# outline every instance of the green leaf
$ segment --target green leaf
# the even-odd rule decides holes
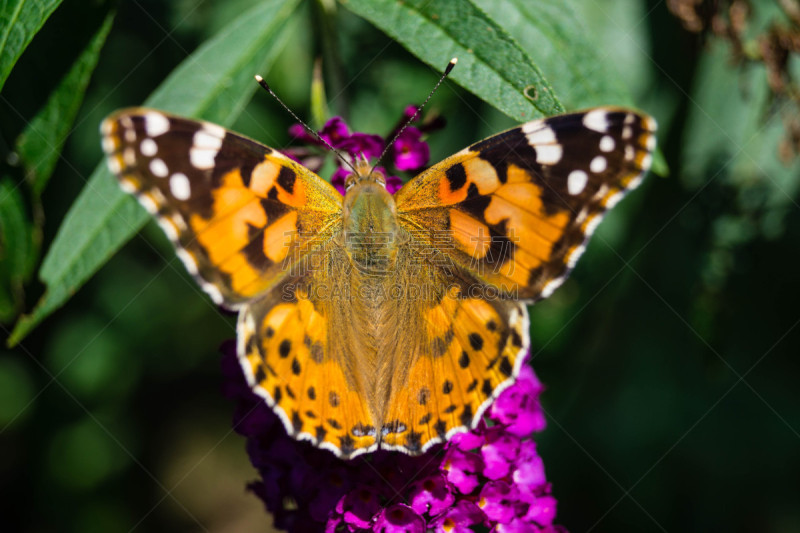
[[[97,63],[100,52],[111,27],[114,16],[112,12],[106,18],[97,32],[66,75],[51,94],[44,107],[29,124],[17,140],[17,152],[26,170],[26,177],[30,182],[35,195],[40,195],[54,169],[83,100],[86,88]]]
[[[22,292],[23,282],[29,277],[33,263],[31,259],[35,254],[35,247],[33,226],[25,208],[25,201],[19,187],[9,178],[3,177],[0,181],[0,237],[0,322],[5,322],[14,318],[19,310],[23,296]]]
[[[153,93],[144,104],[182,115],[203,118],[224,125],[230,125],[241,112],[257,87],[252,74],[267,68],[279,53],[281,40],[291,28],[288,20],[300,0],[272,0],[262,2],[236,19],[184,61]],[[43,319],[60,306],[126,242],[150,219],[132,197],[122,192],[102,162],[96,169],[66,216],[42,265],[39,275],[48,288],[31,314],[23,317],[17,324],[8,341],[12,347]]]
[[[515,120],[526,121],[541,116],[562,113],[564,109],[538,67],[506,31],[490,18],[470,0],[409,0],[402,2],[395,0],[341,0],[343,5],[358,15],[370,21],[426,63],[437,69],[443,69],[451,58],[457,57],[459,62],[451,75],[452,79]]]
[[[587,30],[570,6],[565,3],[555,3],[550,0],[474,0],[476,4],[513,36],[524,50],[530,55],[553,86],[560,99],[568,109],[577,109],[603,105],[632,105],[633,101],[629,90],[621,82],[611,57],[601,52],[602,48],[590,40]]]
[[[60,4],[62,0],[3,0],[0,4],[0,88],[1,90],[13,67],[27,46],[52,13]]]

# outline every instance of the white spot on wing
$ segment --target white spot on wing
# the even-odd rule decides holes
[[[599,145],[600,150],[604,152],[611,152],[615,147],[615,141],[610,135],[606,135],[601,138]]]
[[[655,147],[656,143],[656,137],[653,135],[648,135],[645,142],[645,145],[648,151],[653,151]]]
[[[195,168],[203,170],[213,168],[214,164],[214,160],[218,151],[216,150],[210,150],[198,148],[192,148],[190,151],[190,162]]]
[[[543,298],[548,298],[556,289],[562,285],[564,281],[564,277],[560,277],[549,281],[543,288],[541,294]]]
[[[149,111],[143,115],[145,130],[148,136],[153,137],[161,135],[169,130],[169,121],[165,115],[154,111]]]
[[[150,138],[147,138],[141,141],[140,150],[142,154],[148,157],[154,156],[157,152],[157,145],[154,140]]]
[[[122,166],[119,157],[108,157],[107,160],[107,164],[110,171],[114,174],[118,174],[122,171]]]
[[[622,138],[626,140],[631,138],[632,134],[632,128],[629,126],[625,126],[623,129],[622,134]]]
[[[607,131],[609,123],[608,122],[607,111],[604,109],[596,109],[585,114],[583,118],[583,122],[584,126],[591,130],[603,133]]]
[[[197,263],[194,257],[188,252],[184,248],[179,248],[175,251],[177,256],[183,263],[188,272],[192,275],[197,275],[198,271]]]
[[[632,145],[626,145],[625,147],[624,154],[625,160],[630,161],[634,159],[635,154],[635,150]]]
[[[526,137],[530,145],[534,146],[538,148],[538,145],[549,144],[557,144],[556,136],[552,129],[548,126],[545,126],[530,132],[525,132],[525,127],[523,127],[523,132],[527,133]]]
[[[158,220],[159,225],[170,240],[174,242],[178,241],[178,233],[176,228],[171,219],[164,217],[159,217]]]
[[[223,139],[225,137],[226,131],[223,127],[219,126],[219,125],[208,122],[203,122],[203,129],[211,135],[219,139]]]
[[[104,136],[102,140],[102,146],[105,153],[109,154],[113,153],[116,149],[116,143],[112,137],[108,136]]]
[[[165,177],[169,174],[169,170],[163,160],[157,158],[150,161],[149,168],[151,173],[158,177]]]
[[[595,215],[587,222],[586,229],[586,236],[587,238],[593,234],[596,228],[600,222],[602,218],[600,215]]]
[[[622,199],[624,195],[621,191],[612,195],[606,199],[605,205],[606,209],[610,209],[618,203]]]
[[[648,153],[643,156],[641,163],[641,167],[643,170],[647,170],[650,168],[652,161],[652,155]]]
[[[204,291],[209,295],[214,303],[221,306],[224,301],[222,294],[218,288],[214,285],[205,281],[201,286]]]
[[[598,155],[591,161],[590,166],[590,170],[594,173],[600,173],[606,170],[607,166],[607,161],[604,156]]]
[[[574,268],[574,267],[578,260],[582,255],[585,250],[585,245],[578,245],[572,252],[568,257],[567,264],[570,269]]]
[[[144,193],[140,195],[139,194],[138,199],[141,205],[151,214],[155,214],[158,210],[158,206],[150,194]]]
[[[175,173],[170,178],[170,190],[174,197],[179,200],[187,200],[191,195],[191,186],[188,177],[182,173]]]
[[[133,166],[136,162],[136,158],[134,149],[128,146],[123,152],[123,160],[126,166]]]
[[[134,194],[137,190],[136,186],[131,180],[127,179],[121,179],[119,182],[120,188],[125,192],[130,194]]]
[[[588,181],[588,175],[583,170],[574,170],[567,176],[567,188],[570,195],[579,195],[584,189]]]
[[[213,150],[218,151],[222,144],[222,138],[214,135],[203,129],[201,129],[194,134],[193,141],[193,147]]]
[[[538,145],[535,147],[537,163],[544,164],[553,165],[558,163],[561,159],[563,152],[561,145],[555,144],[551,144],[549,145]]]

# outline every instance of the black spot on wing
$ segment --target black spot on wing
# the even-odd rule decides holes
[[[340,399],[338,394],[335,392],[331,391],[328,398],[329,404],[333,407],[338,407],[340,403]]]
[[[455,191],[462,188],[466,182],[467,179],[465,170],[462,164],[459,163],[452,166],[445,171],[445,175],[448,181],[450,191]]]
[[[277,183],[285,190],[290,194],[293,194],[293,191],[296,178],[296,174],[294,170],[293,170],[287,166],[282,166],[279,172],[277,179]]]
[[[247,223],[249,243],[241,249],[249,263],[256,271],[265,270],[272,266],[273,262],[265,255],[263,242],[264,228],[255,226]]]
[[[445,380],[445,381],[442,388],[442,392],[445,394],[449,394],[453,389],[453,383],[449,380]]]
[[[499,371],[507,377],[511,376],[513,372],[513,368],[508,357],[503,357],[500,363],[499,367]]]
[[[410,452],[415,453],[420,451],[421,447],[421,433],[410,431],[407,437],[406,441],[405,446]]]
[[[460,421],[463,426],[471,427],[472,421],[474,415],[471,405],[466,405],[463,410],[460,416]]]
[[[291,340],[285,339],[279,344],[279,356],[282,358],[287,358],[291,351]]]
[[[344,435],[346,436],[340,438],[340,448],[343,455],[348,456],[354,451],[354,443],[353,439],[348,435]]]
[[[444,439],[446,435],[446,424],[443,420],[439,419],[433,426],[439,438]]]

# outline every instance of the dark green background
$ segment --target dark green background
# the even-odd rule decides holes
[[[684,30],[662,2],[576,2],[577,15],[604,61],[580,66],[588,79],[611,68],[638,107],[657,116],[660,144],[671,174],[667,177],[651,176],[604,223],[569,281],[550,299],[533,307],[534,368],[547,387],[543,400],[550,426],[537,439],[559,507],[558,522],[575,531],[800,531],[800,442],[799,347],[800,169],[796,159],[778,160],[784,120],[798,120],[798,107],[768,93],[762,64],[733,62],[729,44],[716,38],[702,40]],[[155,223],[151,223],[58,311],[15,348],[0,351],[0,529],[11,531],[265,531],[271,522],[243,485],[254,476],[240,438],[229,428],[233,406],[220,394],[219,343],[234,336],[233,318],[218,311],[188,277]],[[97,127],[103,116],[120,107],[139,104],[190,52],[254,2],[123,1],[63,155],[42,198],[44,251],[48,247],[68,209],[101,157]],[[357,130],[385,135],[407,104],[421,102],[439,75],[365,21],[341,8],[332,23],[341,63],[330,68],[329,103]],[[51,17],[17,64],[0,96],[3,172],[21,181],[21,170],[7,157],[17,137],[100,24],[109,6],[101,2],[65,2]],[[444,115],[449,126],[429,137],[434,161],[514,122],[449,81],[433,97],[427,112]],[[324,43],[310,6],[302,5],[297,26],[272,70],[261,74],[300,116],[308,116],[312,64]],[[266,94],[258,93],[233,128],[277,147],[285,146],[290,119]],[[747,40],[782,19],[768,1],[754,4]],[[44,290],[34,279],[24,286],[28,310]],[[557,94],[569,108],[571,99],[553,78]],[[543,50],[524,46],[535,63]],[[788,66],[797,75],[800,70],[796,56]],[[4,338],[14,323],[3,324]]]

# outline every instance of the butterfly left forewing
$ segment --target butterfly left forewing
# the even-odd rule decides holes
[[[155,110],[135,108],[116,112],[103,122],[101,130],[108,163],[123,189],[135,195],[143,206],[156,217],[189,271],[218,304],[237,308],[276,283],[288,271],[291,264],[333,233],[340,219],[341,197],[332,186],[310,171],[274,150],[214,124],[174,116]]]
[[[533,121],[481,141],[434,166],[404,186],[396,195],[398,215],[401,225],[415,231],[432,233],[426,228],[442,228],[431,239],[436,247],[456,264],[475,274],[480,281],[496,287],[507,297],[535,300],[549,296],[563,281],[583,251],[585,242],[604,215],[625,193],[637,186],[650,165],[655,141],[655,120],[630,110],[614,108],[598,108],[591,110]]]

